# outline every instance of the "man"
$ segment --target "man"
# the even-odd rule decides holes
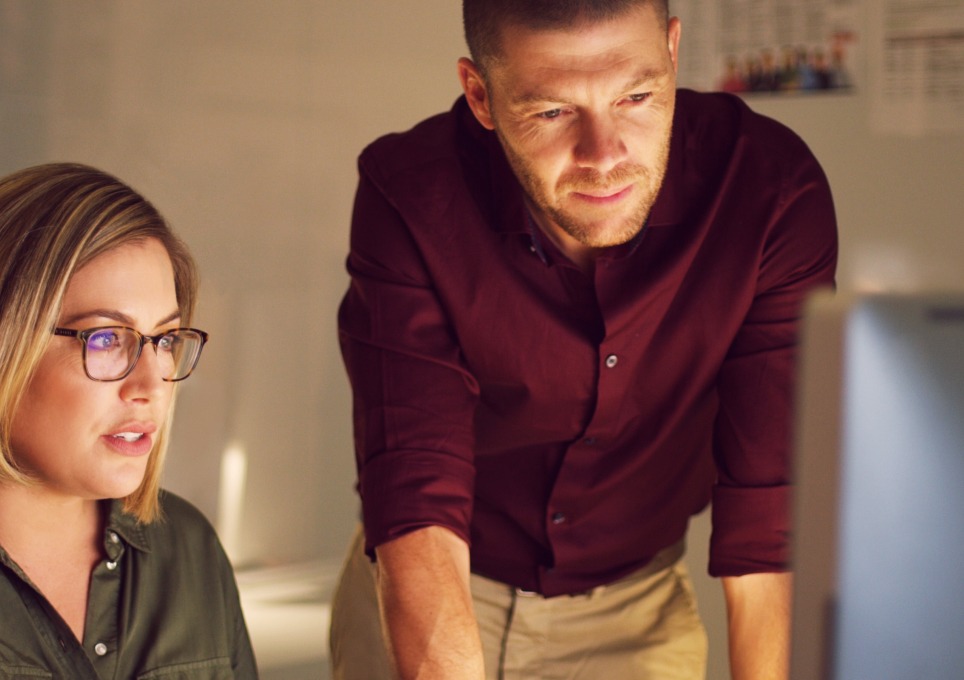
[[[688,518],[714,500],[710,572],[723,578],[729,614],[731,665],[735,678],[778,678],[786,674],[790,580],[787,570],[788,430],[796,322],[804,295],[815,286],[832,284],[836,257],[835,219],[825,176],[803,143],[783,126],[754,114],[736,97],[675,90],[680,28],[662,0],[464,0],[465,30],[472,57],[457,66],[464,93],[451,112],[377,141],[362,153],[348,265],[353,280],[339,315],[343,353],[354,392],[355,434],[365,533],[348,560],[334,605],[331,645],[336,678],[369,678],[698,678],[704,675],[705,638],[680,559]]]

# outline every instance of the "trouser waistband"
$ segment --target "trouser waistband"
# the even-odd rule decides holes
[[[673,565],[681,559],[685,552],[685,539],[681,539],[657,553],[651,560],[642,567],[612,582],[584,590],[558,596],[575,598],[584,597],[596,597],[607,591],[633,584],[667,568]],[[545,598],[542,594],[537,592],[516,588],[496,580],[474,573],[473,577],[498,586],[510,588],[520,597]]]

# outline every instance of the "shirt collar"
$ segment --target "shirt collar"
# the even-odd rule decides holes
[[[683,219],[682,207],[686,203],[683,193],[686,188],[683,178],[683,143],[677,127],[678,115],[674,120],[670,143],[670,149],[667,167],[663,182],[647,221],[647,226],[654,227],[665,227],[680,223]]]
[[[150,544],[145,529],[145,525],[141,523],[131,514],[124,512],[122,500],[113,499],[108,501],[109,505],[108,516],[104,532],[104,546],[109,559],[114,560],[118,559],[123,551],[123,546],[119,545],[119,541],[142,552],[150,552]],[[0,545],[0,563],[14,571],[20,578],[29,583],[30,579],[9,555],[4,548]],[[114,540],[111,536],[117,536],[119,540]]]
[[[124,511],[122,500],[115,499],[109,501],[110,505],[109,513],[105,531],[105,545],[109,547],[112,543],[111,534],[116,534],[128,545],[142,552],[150,552],[150,544],[145,527],[135,516]]]
[[[9,555],[2,545],[0,545],[0,564],[4,565],[12,570],[20,576],[21,578],[26,580],[26,576]]]
[[[505,155],[497,135],[479,124],[463,96],[455,103],[454,110],[458,118],[458,147],[465,173],[467,185],[475,195],[477,205],[486,217],[489,224],[497,232],[509,234],[529,234],[528,212],[524,199],[524,193]]]

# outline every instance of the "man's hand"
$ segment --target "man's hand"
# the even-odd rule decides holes
[[[397,676],[402,680],[439,680],[443,679],[480,680],[484,677],[481,643],[474,615],[469,587],[469,550],[465,543],[448,529],[428,526],[377,547],[377,585],[383,626]]]
[[[792,573],[762,573],[736,577],[724,577],[722,581],[727,604],[729,636],[730,666],[733,680],[787,680],[789,672],[789,655],[792,579]]]

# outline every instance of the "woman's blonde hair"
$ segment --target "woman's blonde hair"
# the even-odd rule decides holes
[[[119,246],[156,239],[164,245],[173,266],[177,301],[183,324],[188,326],[196,303],[198,278],[195,264],[185,244],[170,229],[165,220],[147,200],[118,179],[92,167],[77,164],[55,163],[27,168],[0,179],[0,480],[26,484],[34,483],[30,475],[19,468],[10,447],[12,425],[20,400],[48,346],[59,318],[65,292],[73,274],[96,257]],[[169,435],[169,418],[150,455],[144,480],[136,491],[124,499],[124,508],[145,523],[158,517],[158,488]]]

